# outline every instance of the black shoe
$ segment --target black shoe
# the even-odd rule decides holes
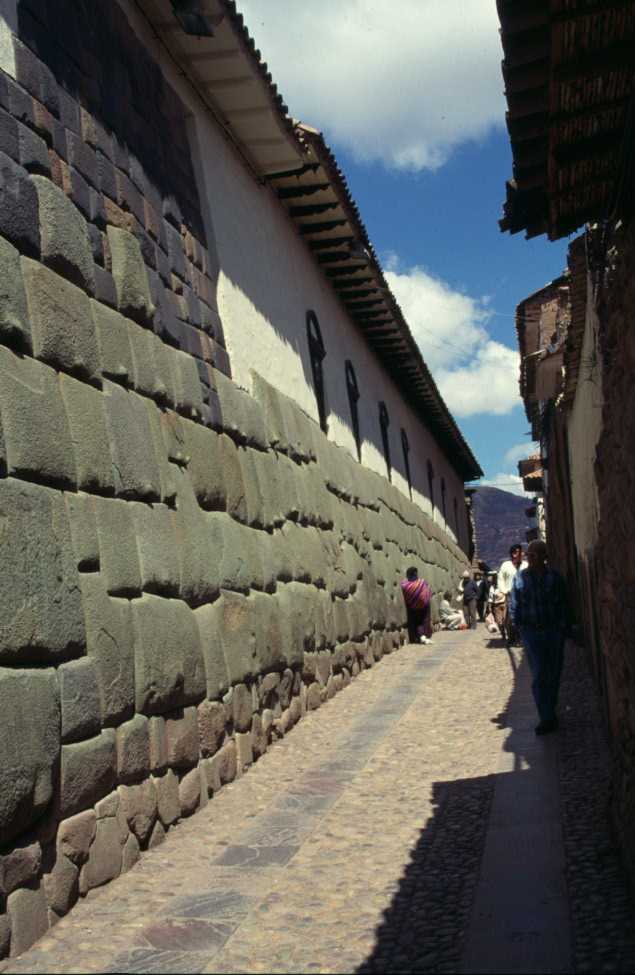
[[[535,728],[535,734],[540,736],[554,732],[558,729],[558,721],[556,717],[547,721],[541,721]]]

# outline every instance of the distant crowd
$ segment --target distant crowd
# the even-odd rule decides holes
[[[547,566],[547,550],[544,541],[532,541],[528,547],[525,560],[521,544],[515,544],[497,572],[486,573],[465,571],[454,593],[449,590],[444,593],[439,609],[441,628],[447,630],[476,630],[478,621],[484,623],[490,635],[501,634],[507,649],[522,642],[533,677],[532,689],[540,720],[535,730],[537,734],[545,734],[558,728],[556,708],[565,639],[570,629],[569,609],[564,581],[559,573]],[[401,583],[407,614],[410,643],[431,644],[433,633],[431,614],[432,589],[427,581],[419,576],[418,568],[411,566]]]

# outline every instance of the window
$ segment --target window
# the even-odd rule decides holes
[[[345,368],[346,384],[350,410],[351,414],[352,428],[356,446],[358,460],[361,464],[361,442],[359,422],[358,402],[360,395],[355,372],[351,360],[345,360]]]
[[[410,498],[412,501],[412,487],[409,457],[410,448],[407,433],[403,427],[401,430],[401,437],[404,460],[406,474]]]
[[[445,480],[442,476],[441,483],[441,492],[442,510],[444,521],[447,525],[446,502],[446,485]]]
[[[328,425],[327,418],[328,414],[326,400],[323,367],[323,363],[326,353],[318,320],[314,312],[309,310],[306,317],[309,352],[315,392],[318,410],[320,426],[324,433],[328,433]]]
[[[384,401],[379,401],[379,419],[383,448],[387,471],[387,476],[390,482],[392,479],[392,473],[389,441],[388,432],[390,421],[386,405]]]
[[[433,518],[434,516],[434,471],[432,463],[429,459],[427,462],[427,470],[428,482],[429,496],[431,507],[431,514]]]

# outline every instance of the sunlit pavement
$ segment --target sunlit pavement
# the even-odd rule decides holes
[[[635,922],[607,825],[607,753],[589,679],[575,647],[570,649],[565,673],[559,734],[537,739],[527,671],[519,649],[509,652],[480,625],[476,632],[438,633],[430,647],[405,646],[374,666],[317,711],[311,712],[243,777],[221,791],[198,815],[180,825],[129,873],[89,896],[27,953],[5,965],[6,972],[518,972],[633,971],[635,967]]]

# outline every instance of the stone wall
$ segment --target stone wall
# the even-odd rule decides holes
[[[418,564],[438,594],[454,584],[467,559],[441,529],[391,484],[327,440],[316,423],[254,372],[250,393],[234,385],[215,304],[215,259],[201,214],[183,126],[183,109],[128,30],[116,4],[103,4],[96,19],[93,4],[21,0],[8,56],[6,31],[2,34],[0,90],[0,711],[0,956],[22,952],[83,895],[129,869],[139,856],[265,752],[270,743],[405,639],[404,612],[398,582],[407,564]],[[55,29],[54,15],[74,27],[69,33]]]
[[[632,500],[635,495],[635,406],[633,396],[633,375],[635,371],[635,331],[633,327],[635,308],[635,229],[632,224],[614,233],[607,248],[602,248],[596,274],[603,398],[602,433],[598,441],[595,467],[599,502],[599,523],[594,566],[601,643],[606,664],[607,690],[615,766],[613,801],[615,818],[631,875],[635,879],[635,678],[633,635],[635,628],[635,568],[631,556],[632,540],[635,536],[635,509]]]

